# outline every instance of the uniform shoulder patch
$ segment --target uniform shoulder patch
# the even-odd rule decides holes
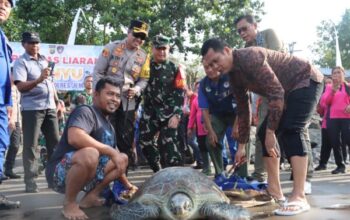
[[[108,48],[104,48],[102,52],[102,56],[105,57],[109,57],[110,53],[110,50]]]

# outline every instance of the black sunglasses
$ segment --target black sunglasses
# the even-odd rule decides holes
[[[237,29],[238,34],[242,34],[240,33],[245,32],[248,30],[248,27],[246,26],[244,27],[240,27],[242,28]]]
[[[132,33],[133,37],[138,38],[142,40],[145,40],[146,39],[146,35],[143,33],[134,33],[133,31],[133,35]]]

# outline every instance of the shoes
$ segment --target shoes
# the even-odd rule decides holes
[[[27,193],[38,193],[39,191],[37,186],[35,182],[34,182],[30,184],[26,184],[25,191]]]
[[[299,201],[290,202],[286,201],[282,207],[278,209],[277,208],[274,212],[275,215],[286,216],[291,216],[299,214],[310,210],[310,206],[307,202]],[[294,207],[294,211],[293,209]]]
[[[307,195],[311,195],[312,193],[312,185],[310,181],[306,181],[304,185],[304,193]]]
[[[203,168],[202,164],[198,163],[196,164],[198,165],[191,167],[194,169],[203,169]]]
[[[203,169],[202,172],[204,174],[207,176],[213,175],[212,174],[212,173],[211,169]]]
[[[316,171],[326,170],[327,169],[326,165],[321,164],[319,165],[315,168],[315,172]]]
[[[9,171],[5,171],[5,173],[4,174],[11,179],[17,179],[21,178],[21,176],[16,174],[11,170]]]
[[[0,182],[4,181],[9,179],[10,178],[4,175],[3,174],[0,178]]]
[[[336,174],[345,173],[345,167],[338,167],[331,172],[332,174]]]
[[[0,196],[0,210],[11,209],[19,208],[20,206],[20,202],[18,201],[12,201],[8,200],[5,196],[1,195]]]

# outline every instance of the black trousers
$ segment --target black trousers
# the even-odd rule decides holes
[[[322,142],[321,147],[320,160],[319,164],[322,165],[326,166],[330,157],[331,152],[332,148],[332,146],[330,142],[329,134],[328,133],[327,128],[322,128],[321,133],[321,138]]]
[[[12,171],[13,168],[15,163],[16,156],[20,146],[21,138],[21,130],[20,123],[18,122],[15,123],[15,128],[12,132],[10,138],[10,143],[6,157],[6,160],[4,165],[5,169],[5,173],[6,172]]]
[[[327,130],[329,135],[330,141],[335,159],[335,161],[338,167],[345,167],[344,163],[341,145],[342,143],[345,144],[350,145],[350,119],[329,119],[327,123]]]
[[[120,106],[120,107],[115,113],[111,115],[110,120],[110,121],[114,128],[116,135],[117,146],[120,151],[120,152],[125,153],[128,157],[129,161],[129,165],[135,165],[136,160],[136,156],[132,148],[132,146],[134,139],[134,132],[135,114],[135,110],[131,110],[124,112],[122,106]]]

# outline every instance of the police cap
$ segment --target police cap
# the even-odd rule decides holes
[[[38,33],[32,32],[24,32],[22,35],[22,43],[40,43],[41,41]]]
[[[149,30],[149,26],[146,22],[139,20],[131,20],[130,24],[129,29],[133,31],[133,33],[142,33],[146,35],[147,37],[148,35]]]

